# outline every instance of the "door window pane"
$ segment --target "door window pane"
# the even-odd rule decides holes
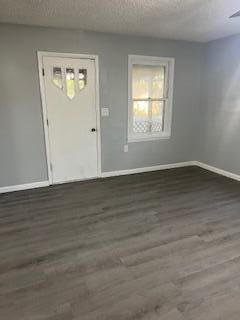
[[[79,80],[78,78],[79,89],[82,90],[85,88],[87,81],[87,69],[79,69],[79,76],[78,74]]]
[[[159,132],[163,131],[164,127],[163,129],[164,109],[164,101],[152,101],[152,105],[151,120],[152,132]]]
[[[66,90],[67,96],[71,99],[73,99],[75,96],[75,73],[73,68],[66,68]]]
[[[149,118],[149,102],[147,101],[134,101],[133,104],[133,129],[134,133],[145,133],[149,132],[151,128]]]
[[[134,64],[132,74],[132,95],[133,99],[146,99],[150,98],[155,99],[159,99],[164,97],[165,75],[165,66],[160,66],[142,65]]]
[[[61,67],[53,67],[53,82],[57,87],[61,89],[63,88],[62,73]]]

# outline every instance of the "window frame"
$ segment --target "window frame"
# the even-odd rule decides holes
[[[172,112],[173,91],[174,75],[174,66],[175,62],[174,58],[133,55],[128,55],[128,142],[148,141],[152,140],[165,139],[169,139],[171,136]],[[164,109],[164,120],[163,118],[164,126],[164,130],[160,132],[154,132],[144,133],[137,134],[133,132],[133,102],[139,100],[144,101],[144,100],[148,101],[150,99],[133,99],[132,94],[132,71],[135,64],[141,65],[160,66],[165,66],[165,75],[166,79],[165,83],[164,96],[163,98],[155,99],[151,99],[150,101],[160,101],[164,101],[165,104]]]

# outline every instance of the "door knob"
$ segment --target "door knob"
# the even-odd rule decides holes
[[[96,132],[96,128],[92,128],[91,131],[92,132]]]

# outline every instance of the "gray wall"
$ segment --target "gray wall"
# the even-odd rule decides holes
[[[199,123],[201,124],[199,132],[199,143],[197,144],[196,158],[208,164],[240,175],[240,35],[219,40],[206,44],[205,57],[205,62],[202,91],[202,100],[200,112]]]
[[[152,39],[148,38],[121,36],[68,30],[8,25],[3,23],[0,27],[0,68],[1,72],[0,84],[0,187],[5,186],[42,181],[47,179],[47,174],[43,127],[36,54],[36,50],[64,52],[98,54],[100,63],[100,106],[106,106],[110,108],[110,118],[101,118],[102,152],[102,165],[103,171],[111,171],[193,160],[195,155],[193,151],[196,138],[200,96],[200,87],[203,53],[204,46],[196,43]],[[138,142],[129,144],[129,153],[123,153],[123,146],[127,141],[127,68],[128,54],[149,55],[175,57],[175,78],[173,108],[172,137],[168,140],[161,140],[149,142]]]

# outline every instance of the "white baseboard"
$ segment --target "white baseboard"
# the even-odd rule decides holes
[[[209,165],[202,162],[196,161],[194,161],[194,165],[198,166],[202,168],[213,172],[218,174],[235,180],[240,181],[240,175],[235,174],[231,172]]]
[[[139,168],[127,170],[116,171],[108,172],[102,172],[99,178],[116,176],[125,175],[144,172],[154,171],[167,169],[183,167],[195,165],[195,161],[189,161],[187,162],[182,162],[170,164],[154,166],[150,167]],[[3,187],[0,187],[0,194],[10,192],[24,190],[37,188],[49,186],[49,181],[43,181],[39,182],[17,185]],[[74,181],[78,181],[80,180],[76,180]]]
[[[4,187],[0,187],[0,193],[5,193],[10,192],[23,190],[30,189],[38,188],[43,187],[49,186],[49,182],[47,181],[40,181],[42,182],[37,182],[24,184],[9,186]]]
[[[124,175],[154,171],[161,170],[176,168],[191,166],[197,166],[207,170],[218,174],[235,180],[240,181],[240,175],[235,174],[231,172],[221,169],[215,167],[204,163],[199,161],[189,161],[185,162],[182,162],[170,164],[154,166],[150,167],[139,168],[127,170],[114,171],[110,172],[106,172],[102,173],[101,177],[108,177]]]
[[[181,162],[163,165],[158,165],[156,166],[139,168],[123,170],[118,171],[104,172],[101,175],[102,178],[109,177],[124,175],[127,175],[139,173],[154,171],[169,169],[176,168],[191,166],[197,165],[195,163],[195,161],[189,161],[187,162]]]
[[[163,165],[159,165],[150,167],[137,168],[117,171],[107,172],[103,172],[100,177],[101,178],[133,174],[154,171],[163,170],[177,168],[191,166],[197,166],[202,168],[213,172],[218,174],[235,180],[240,181],[240,175],[235,174],[215,167],[198,161],[189,161],[185,162],[181,162]],[[4,193],[23,190],[44,187],[49,186],[49,181],[43,181],[39,182],[17,185],[10,186],[4,187],[0,187],[0,193]]]

